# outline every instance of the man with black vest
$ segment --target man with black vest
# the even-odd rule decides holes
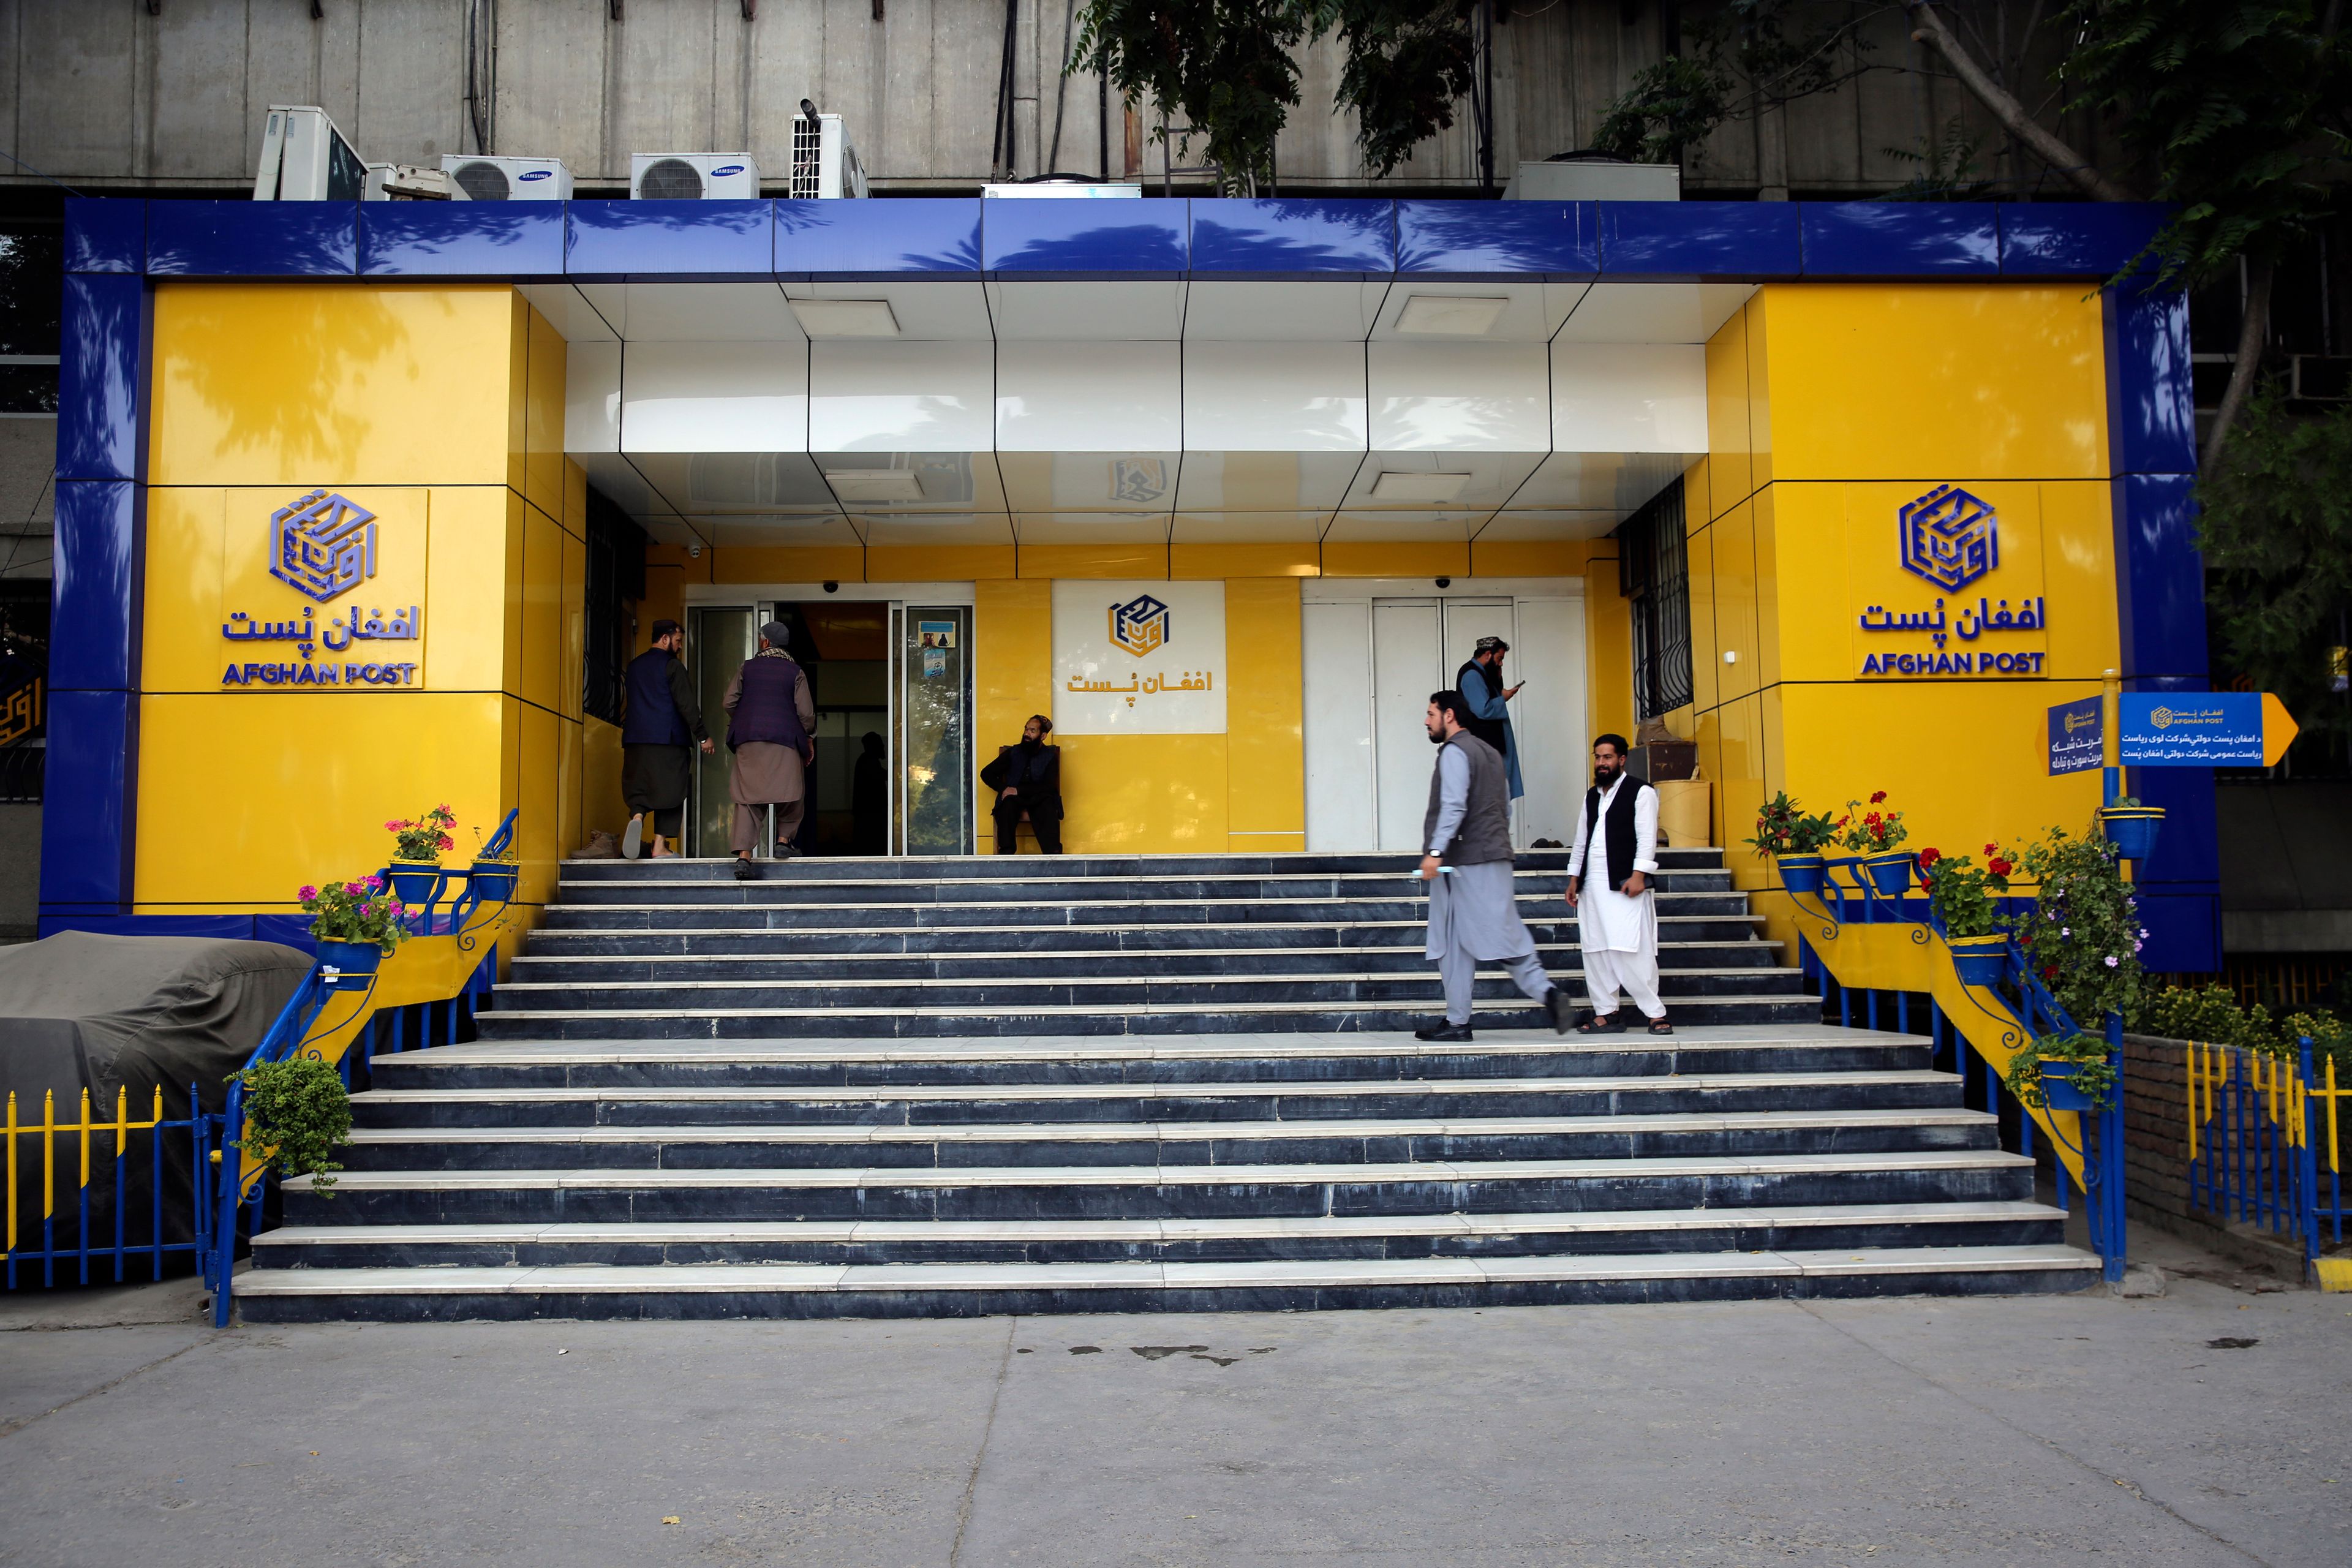
[[[814,762],[814,704],[805,674],[786,652],[790,629],[778,620],[761,626],[757,654],[743,663],[724,693],[723,707],[731,715],[727,740],[733,756],[730,771],[730,845],[738,859],[734,876],[745,881],[758,875],[751,858],[762,836],[764,807],[773,807],[774,853],[780,858],[799,853],[792,845],[804,813],[807,767]]]
[[[716,749],[707,731],[692,680],[678,656],[684,636],[677,622],[664,618],[652,624],[652,646],[627,665],[625,676],[623,792],[632,815],[622,841],[625,858],[636,858],[646,839],[648,815],[652,816],[651,851],[656,858],[668,853],[663,839],[682,833],[683,806],[688,792],[692,746],[698,742],[705,753]]]
[[[1586,984],[1594,1015],[1577,1026],[1580,1034],[1622,1033],[1626,1026],[1616,1016],[1621,988],[1647,1018],[1650,1035],[1673,1034],[1658,993],[1658,944],[1654,895],[1648,879],[1656,873],[1658,792],[1627,771],[1628,749],[1624,738],[1612,733],[1597,738],[1593,749],[1595,784],[1586,795],[1568,867],[1567,902],[1577,914]]]
[[[1460,692],[1449,689],[1432,694],[1424,719],[1430,741],[1439,748],[1422,837],[1426,852],[1420,868],[1421,879],[1430,883],[1426,956],[1438,962],[1445,1001],[1444,1017],[1415,1031],[1419,1040],[1469,1041],[1475,973],[1479,963],[1503,963],[1521,992],[1538,1003],[1558,1033],[1567,1033],[1570,1023],[1569,1003],[1543,970],[1516,903],[1507,782],[1503,755],[1463,726],[1466,704]]]

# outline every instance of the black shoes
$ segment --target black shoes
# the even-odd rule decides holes
[[[1573,1012],[1564,989],[1555,986],[1545,994],[1542,1005],[1556,1035],[1568,1035],[1573,1026]]]
[[[739,858],[735,860],[733,875],[736,880],[744,881],[758,879],[760,873],[754,862],[750,858]]]
[[[1454,1025],[1442,1017],[1413,1032],[1416,1039],[1428,1042],[1455,1043],[1471,1041],[1475,1037],[1468,1025]]]

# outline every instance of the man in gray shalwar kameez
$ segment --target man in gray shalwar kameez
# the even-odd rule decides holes
[[[1430,741],[1440,748],[1422,837],[1426,849],[1419,875],[1431,884],[1426,956],[1438,961],[1446,1005],[1444,1018],[1415,1031],[1417,1039],[1466,1042],[1474,1037],[1470,1025],[1475,973],[1478,963],[1502,963],[1522,993],[1538,1003],[1557,1033],[1568,1032],[1570,1016],[1565,995],[1549,982],[1516,907],[1507,780],[1502,755],[1461,725],[1465,701],[1457,690],[1433,693],[1425,717]]]

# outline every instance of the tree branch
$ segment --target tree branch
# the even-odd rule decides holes
[[[2257,381],[2266,341],[2275,266],[2269,260],[2248,258],[2249,279],[2242,328],[2231,380],[2219,407],[2201,458],[2201,468],[2209,474],[2214,473],[2228,434]]]
[[[2129,201],[2131,195],[2092,166],[2089,162],[2035,121],[2015,96],[1995,82],[1958,38],[1951,33],[1928,0],[1902,0],[1914,23],[1913,39],[1930,45],[1945,57],[1967,89],[1990,110],[2005,128],[2087,196],[2099,201]]]

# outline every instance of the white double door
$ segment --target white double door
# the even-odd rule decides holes
[[[1527,683],[1509,705],[1527,795],[1514,812],[1514,843],[1524,848],[1539,837],[1570,841],[1583,780],[1584,676],[1582,603],[1573,595],[1540,593],[1308,600],[1304,610],[1307,847],[1322,851],[1418,849],[1434,760],[1423,717],[1431,692],[1453,687],[1481,637],[1495,635],[1511,646],[1505,665],[1506,684]]]

